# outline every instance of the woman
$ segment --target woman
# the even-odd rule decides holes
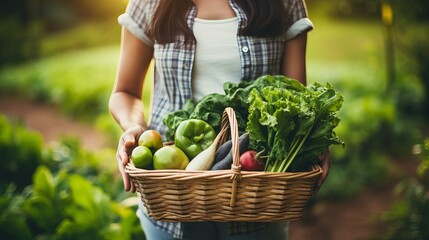
[[[306,84],[306,65],[305,60],[307,33],[313,26],[307,15],[304,0],[138,0],[130,0],[126,12],[119,17],[119,23],[123,26],[121,50],[121,55],[116,82],[109,103],[110,111],[124,131],[119,143],[117,155],[119,169],[122,175],[126,191],[135,191],[124,169],[131,151],[137,143],[138,136],[146,129],[154,129],[163,134],[165,130],[162,119],[167,113],[180,109],[188,98],[198,100],[209,93],[222,92],[223,83],[251,80],[266,74],[274,75],[282,74]],[[138,213],[143,228],[148,239],[287,239],[287,225],[283,223],[172,223],[158,222],[149,218],[140,201]],[[143,114],[142,95],[143,79],[153,58],[155,67],[153,99],[149,124],[145,122]],[[325,174],[317,184],[316,189],[321,186],[329,170],[329,159],[322,162]]]

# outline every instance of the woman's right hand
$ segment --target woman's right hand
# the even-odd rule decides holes
[[[138,143],[138,138],[144,131],[143,127],[138,126],[127,129],[120,138],[118,146],[117,151],[116,157],[118,162],[118,167],[122,177],[125,191],[130,191],[134,193],[135,191],[135,185],[131,184],[129,175],[125,171],[125,167],[128,163],[132,151]]]

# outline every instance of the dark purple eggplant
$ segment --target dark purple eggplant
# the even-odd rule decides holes
[[[232,154],[232,142],[227,155],[223,158],[214,163],[214,164],[211,169],[212,170],[221,170],[230,169],[233,161]],[[243,133],[239,138],[239,153],[240,155],[246,151],[248,150],[249,142],[249,134],[247,133]]]

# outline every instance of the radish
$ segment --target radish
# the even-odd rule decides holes
[[[253,150],[249,150],[245,152],[240,156],[240,162],[242,170],[249,171],[260,171],[264,170],[265,164],[265,162],[261,159],[265,157],[260,155],[264,152],[262,151],[258,153]]]

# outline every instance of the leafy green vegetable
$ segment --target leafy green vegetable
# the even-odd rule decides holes
[[[174,137],[175,131],[182,121],[189,119],[191,114],[195,108],[195,102],[191,99],[189,99],[185,104],[183,108],[167,115],[163,118],[163,122],[168,128],[166,132],[165,133],[166,138],[173,141]]]
[[[281,76],[273,76],[271,77],[262,77],[257,80],[247,81],[236,83],[228,82],[224,84],[224,90],[225,94],[221,94],[215,93],[206,95],[204,98],[197,102],[190,99],[186,102],[183,108],[170,113],[163,117],[163,122],[167,129],[165,135],[168,140],[173,140],[175,131],[181,122],[191,118],[204,120],[214,128],[216,132],[219,132],[223,112],[226,107],[232,107],[236,114],[239,130],[240,132],[244,132],[246,126],[249,104],[248,97],[251,91],[256,88],[260,91],[265,87],[269,85],[275,86],[280,88],[288,85],[281,81],[277,81],[277,78],[282,79],[287,79]],[[288,79],[290,87],[297,88],[301,88],[304,87],[298,84],[293,81]]]
[[[210,94],[206,96],[200,101],[196,104],[194,109],[189,118],[195,118],[203,120],[211,125],[215,129],[219,130],[223,112],[226,107],[231,106],[231,103],[227,96],[225,95],[214,93],[215,94]]]
[[[192,99],[188,100],[183,108],[179,110],[170,113],[163,118],[163,123],[167,126],[167,130],[165,133],[166,139],[170,140],[174,140],[174,133],[182,121],[189,119],[198,119],[202,120],[206,122],[214,128],[216,132],[220,132],[221,122],[223,112],[226,107],[233,107],[236,113],[237,120],[239,125],[239,129],[244,131],[246,124],[247,109],[243,108],[239,108],[240,105],[234,104],[232,100],[229,95],[226,95],[214,93],[205,96],[205,97],[196,103]]]
[[[336,114],[342,106],[343,98],[329,83],[325,86],[315,83],[306,87],[297,81],[279,76],[265,76],[255,81],[261,81],[265,87],[261,88],[254,88],[249,95],[248,102],[250,102],[248,119],[246,131],[249,132],[253,149],[266,150],[269,157],[265,170],[274,172],[297,171],[305,170],[318,160],[318,156],[325,152],[331,144],[343,144],[333,130],[338,124],[340,120]],[[299,159],[296,163],[293,159]]]
[[[168,127],[167,138],[173,134],[180,122],[190,118],[202,119],[211,125],[218,132],[220,128],[221,118],[225,107],[232,107],[236,113],[239,128],[239,132],[248,132],[250,136],[250,148],[259,151],[265,150],[268,158],[265,170],[278,172],[306,170],[317,161],[319,156],[325,152],[331,144],[344,144],[333,131],[340,121],[337,113],[342,106],[343,98],[341,94],[335,91],[330,83],[323,86],[317,82],[306,87],[298,81],[281,75],[274,76],[266,75],[255,80],[236,83],[225,83],[224,88],[225,94],[210,94],[197,103],[188,102],[183,109],[171,113],[164,117],[163,122]]]

